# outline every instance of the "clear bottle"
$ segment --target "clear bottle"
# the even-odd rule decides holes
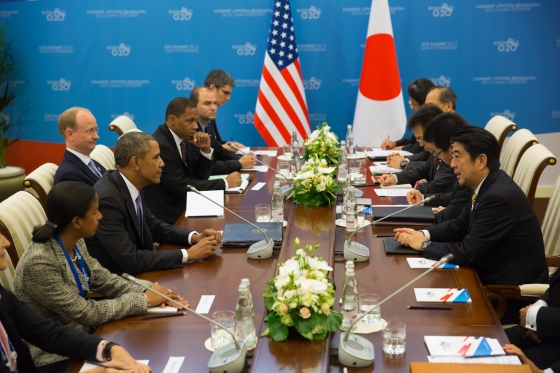
[[[347,153],[350,154],[354,154],[355,152],[355,147],[354,143],[353,134],[352,125],[348,125],[347,128],[346,139],[345,137],[346,143]]]
[[[342,304],[342,310],[343,320],[342,324],[343,330],[349,330],[350,326],[354,322],[358,315],[358,295],[357,282],[355,278],[354,268],[348,268],[346,271],[345,286],[343,287]]]
[[[273,196],[272,194],[271,206],[272,222],[284,222],[283,213],[284,207],[284,203],[282,195],[280,181],[276,180],[274,183]]]
[[[348,269],[354,269],[355,267],[354,261],[350,260],[347,260],[345,266],[345,274]],[[344,294],[347,284],[348,278],[346,275],[343,285],[342,290],[342,294]],[[339,304],[342,305],[342,296],[339,301]]]
[[[251,290],[250,289],[250,280],[247,278],[242,278],[241,283],[241,284],[245,284],[247,288],[247,294],[249,299],[250,305],[252,312],[253,318],[254,316],[254,307]]]
[[[346,142],[342,139],[339,153],[338,164],[338,178],[339,182],[343,182],[346,180],[348,171],[347,159],[346,148]]]
[[[292,150],[293,155],[292,158],[292,173],[295,173],[300,171],[301,163],[301,159],[299,147],[299,143],[297,139],[297,134],[294,130],[294,136]]]
[[[239,294],[238,301],[235,313],[235,329],[236,339],[239,341],[245,341],[248,349],[251,350],[255,348],[256,342],[255,326],[247,288],[245,284],[241,283],[238,288]]]
[[[346,230],[351,233],[357,229],[357,198],[355,194],[355,187],[349,187],[346,200]]]

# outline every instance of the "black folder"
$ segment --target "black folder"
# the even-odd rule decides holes
[[[391,239],[384,239],[383,241],[386,254],[398,254],[415,255],[421,254],[421,252],[405,246],[394,240],[395,239],[389,238]]]
[[[432,207],[426,206],[414,206],[390,217],[383,221],[405,222],[422,223],[435,223],[435,216],[432,210]],[[403,207],[385,206],[372,206],[373,221],[379,219],[403,209]]]
[[[248,247],[253,244],[264,239],[263,234],[258,230],[252,226],[246,223],[228,223],[224,226],[222,243],[224,247]],[[274,241],[274,248],[280,248],[282,243],[283,231],[283,222],[268,222],[266,223],[255,223],[255,225],[262,229],[268,237]]]

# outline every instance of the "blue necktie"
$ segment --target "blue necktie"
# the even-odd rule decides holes
[[[91,158],[88,164],[93,173],[99,178],[103,177],[102,176],[100,172],[97,168],[95,164]]]
[[[142,199],[141,195],[139,192],[137,199],[136,197],[137,216],[140,229],[141,237],[143,243],[143,216]]]

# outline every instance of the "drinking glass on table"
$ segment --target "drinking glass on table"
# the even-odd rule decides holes
[[[386,327],[383,332],[383,351],[390,355],[399,355],[403,354],[406,350],[406,327],[405,323],[401,322],[389,321]]]
[[[257,204],[255,207],[255,212],[256,222],[270,222],[271,218],[271,205],[269,204]]]
[[[370,324],[379,322],[380,318],[380,308],[378,305],[380,301],[380,295],[371,293],[367,293],[359,295],[359,305],[360,313],[363,314],[370,312],[370,313],[362,318],[362,322]]]
[[[359,167],[354,169],[351,176],[351,178],[353,184],[365,184],[366,180],[367,171],[365,167]]]
[[[291,144],[287,144],[283,146],[283,153],[284,157],[288,157],[291,158],[293,155],[292,151]]]
[[[290,177],[290,170],[291,166],[290,162],[278,162],[277,168],[278,166],[278,172],[288,178]]]
[[[223,329],[211,323],[211,345],[214,350],[232,343],[234,342],[232,336]],[[235,321],[235,313],[232,311],[226,311],[217,311],[213,313],[213,320],[233,333]]]

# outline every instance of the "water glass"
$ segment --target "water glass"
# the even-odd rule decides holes
[[[291,158],[293,155],[292,151],[291,144],[287,144],[283,146],[283,154],[286,158],[287,157]]]
[[[363,160],[348,160],[348,169],[349,173],[359,173],[359,168],[363,166]]]
[[[389,321],[387,325],[383,332],[383,351],[388,354],[393,355],[398,355],[403,354],[406,350],[406,334],[405,323],[399,322]]]
[[[211,323],[211,345],[214,350],[227,345],[233,343],[234,341],[231,335],[224,330],[215,325]],[[213,313],[213,320],[227,329],[231,332],[234,333],[235,317],[235,313],[232,311],[217,311]]]
[[[365,214],[364,212],[365,206],[361,205],[358,205],[357,210],[357,224],[358,228],[362,227],[366,224],[365,219]]]
[[[353,184],[365,184],[366,180],[366,168],[364,167],[359,167],[357,168],[353,168],[351,174],[351,180]]]
[[[271,205],[269,204],[258,204],[255,206],[255,210],[256,222],[270,222],[271,220]]]
[[[360,294],[359,299],[359,304],[360,312],[362,315],[368,312],[371,312],[362,318],[362,322],[370,324],[379,322],[381,316],[380,312],[380,308],[378,305],[380,301],[380,295],[371,293],[366,293],[364,294]]]
[[[279,173],[287,177],[288,179],[290,176],[290,170],[291,166],[290,162],[278,162],[277,167]]]

